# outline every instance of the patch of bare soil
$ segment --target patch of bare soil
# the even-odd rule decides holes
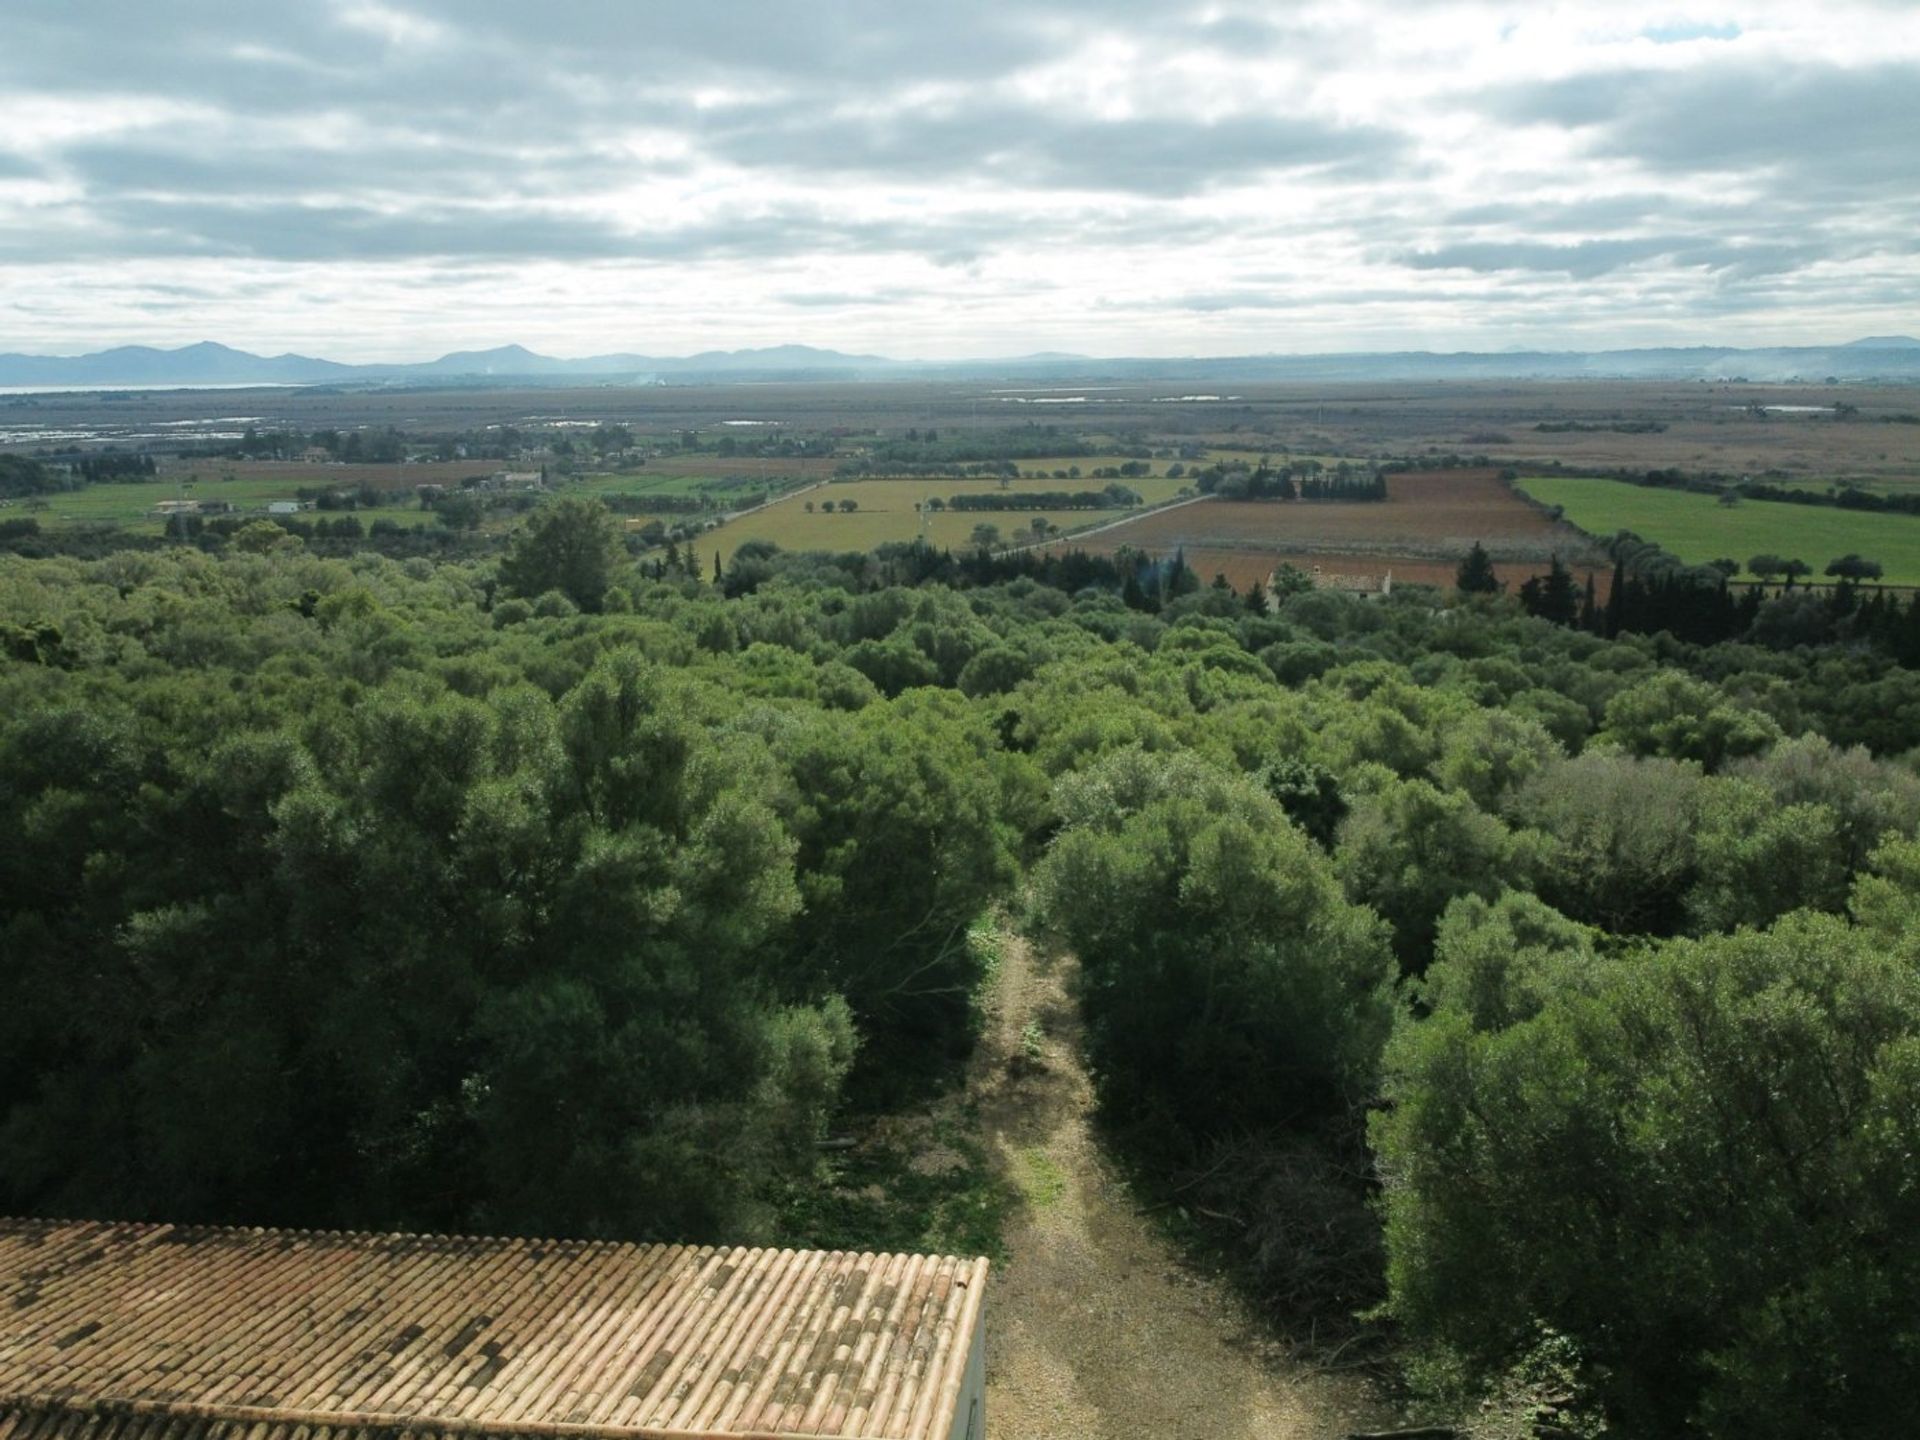
[[[1003,1440],[1138,1440],[1322,1440],[1393,1423],[1359,1377],[1318,1373],[1266,1338],[1224,1284],[1191,1271],[1133,1202],[1129,1190],[1102,1152],[1092,1127],[1093,1090],[1081,1057],[1079,1017],[1069,991],[1074,961],[1040,957],[1022,940],[1010,937],[968,1084],[982,1140],[1023,1196],[1007,1227],[1008,1262],[992,1276],[987,1303],[988,1434]]]

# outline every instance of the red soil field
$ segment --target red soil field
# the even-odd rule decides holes
[[[1396,585],[1409,584],[1450,588],[1455,582],[1457,562],[1366,554],[1345,554],[1326,552],[1278,555],[1256,551],[1188,548],[1183,552],[1187,563],[1207,584],[1218,574],[1224,574],[1235,590],[1244,592],[1251,583],[1262,581],[1283,561],[1310,573],[1317,565],[1326,574],[1381,576],[1390,573]],[[1544,574],[1548,566],[1528,563],[1495,563],[1495,572],[1511,593],[1535,574]],[[1602,601],[1610,594],[1612,574],[1609,568],[1572,566],[1577,583],[1583,587],[1591,573]]]
[[[1316,564],[1329,573],[1380,575],[1390,570],[1397,582],[1451,586],[1458,562],[1477,540],[1496,558],[1496,573],[1512,588],[1545,569],[1557,553],[1583,583],[1591,570],[1604,591],[1611,571],[1582,534],[1509,491],[1493,469],[1455,469],[1390,475],[1385,502],[1207,501],[1151,514],[1087,538],[1078,548],[1109,555],[1125,545],[1159,555],[1183,548],[1188,564],[1207,582],[1220,572],[1241,591],[1284,561],[1310,571]],[[1075,548],[1070,538],[1058,548]]]

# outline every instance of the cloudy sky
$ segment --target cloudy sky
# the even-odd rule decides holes
[[[1322,4],[1147,3],[1143,0],[750,0],[6,0],[0,11],[0,349],[71,353],[116,343],[221,340],[252,349],[389,361],[517,340],[548,353],[684,352],[795,341],[929,359],[1066,350],[1108,355],[1713,343],[1819,343],[1920,328],[1920,0],[1766,0],[1690,5],[1345,0]]]

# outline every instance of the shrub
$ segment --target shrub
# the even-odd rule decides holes
[[[1387,1052],[1386,1104],[1371,1128],[1385,1185],[1391,1309],[1419,1343],[1490,1374],[1513,1362],[1543,1323],[1576,1344],[1613,1416],[1634,1436],[1908,1435],[1920,1375],[1920,1194],[1910,1168],[1920,1137],[1920,973],[1913,943],[1822,915],[1792,915],[1770,931],[1645,947],[1611,963],[1596,962],[1584,936],[1527,901],[1450,912],[1423,995],[1432,1017],[1404,1024]]]
[[[1256,784],[1185,754],[1157,755],[1128,748],[1059,783],[1055,795],[1064,826],[1035,875],[1038,917],[1079,952],[1086,977],[1085,1006],[1094,1056],[1115,1113],[1158,1120],[1179,1140],[1223,1134],[1238,1126],[1287,1125],[1333,1110],[1368,1091],[1390,1014],[1385,929],[1371,913],[1345,901],[1326,858]]]

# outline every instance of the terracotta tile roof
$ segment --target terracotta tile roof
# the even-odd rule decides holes
[[[979,1321],[987,1262],[938,1257],[0,1219],[0,1440],[362,1440],[400,1435],[760,1436],[801,1435],[919,1440],[947,1434]]]

